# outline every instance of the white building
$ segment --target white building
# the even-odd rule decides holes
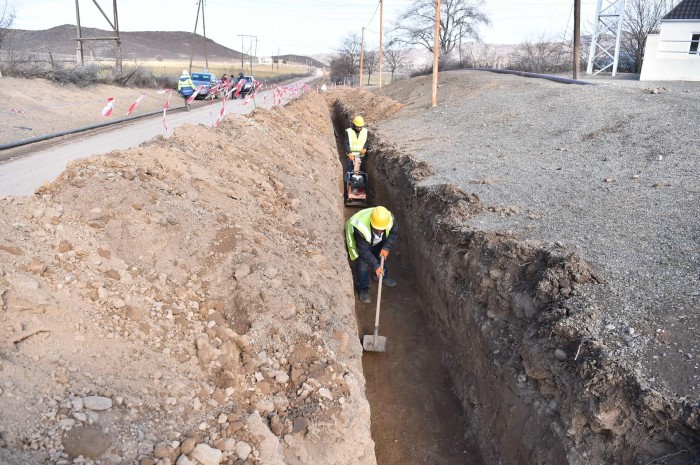
[[[645,81],[653,80],[670,81],[674,80],[695,81],[700,81],[700,0],[683,0],[661,20],[660,33],[648,35],[640,80]]]

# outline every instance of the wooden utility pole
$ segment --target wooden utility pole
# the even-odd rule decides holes
[[[382,87],[382,68],[383,46],[383,0],[380,0],[380,26],[379,49],[379,91]]]
[[[581,9],[581,0],[574,0],[574,25],[573,40],[574,44],[573,51],[573,79],[578,79],[580,70],[580,54],[581,50],[580,35]]]
[[[363,86],[363,76],[364,54],[364,37],[365,27],[362,28],[361,45],[360,56],[359,83],[360,88],[364,87]]]
[[[437,94],[438,78],[439,56],[439,44],[440,22],[440,0],[436,0],[435,24],[434,37],[434,44],[433,71],[432,94],[432,107],[437,107]]]

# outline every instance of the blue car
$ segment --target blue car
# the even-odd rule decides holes
[[[196,72],[191,74],[191,78],[196,87],[205,86],[198,94],[197,98],[206,98],[210,93],[212,88],[218,85],[220,81],[213,73],[203,72]],[[220,89],[212,98],[219,98],[221,91]]]

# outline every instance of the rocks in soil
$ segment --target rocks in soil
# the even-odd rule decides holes
[[[66,453],[71,457],[83,456],[92,459],[96,459],[108,450],[107,449],[110,447],[111,441],[109,437],[96,429],[87,427],[75,427],[64,433],[61,442]]]

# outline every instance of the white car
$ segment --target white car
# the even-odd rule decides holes
[[[244,96],[253,92],[255,88],[256,82],[253,76],[244,76],[245,81],[246,81],[241,90],[241,96]]]

